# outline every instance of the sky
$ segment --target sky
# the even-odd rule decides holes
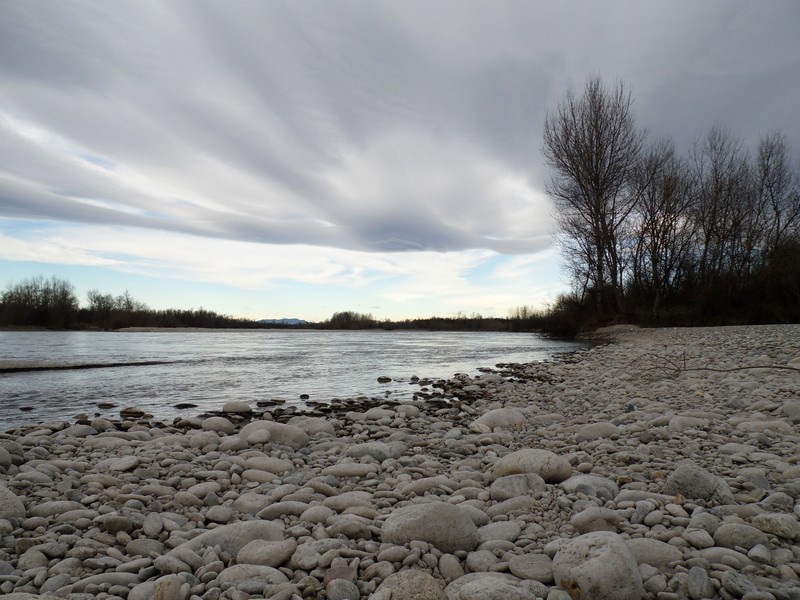
[[[342,309],[370,313],[379,319],[466,315],[505,316],[517,305],[545,306],[570,288],[554,240],[553,210],[544,189],[549,175],[540,151],[544,120],[570,87],[580,92],[587,78],[598,75],[610,86],[620,79],[632,93],[637,124],[654,136],[670,136],[684,152],[713,126],[728,127],[751,147],[767,132],[782,131],[795,151],[800,147],[800,7],[798,0],[548,1],[406,0],[212,1],[123,0],[119,2],[11,0],[0,3],[0,289],[41,274],[69,279],[83,303],[89,289],[117,295],[126,290],[152,308],[203,308],[238,317],[326,319]]]

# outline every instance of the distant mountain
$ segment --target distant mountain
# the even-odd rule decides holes
[[[302,319],[292,318],[284,318],[280,319],[262,319],[257,322],[264,324],[287,325],[305,325],[309,323],[308,321]]]

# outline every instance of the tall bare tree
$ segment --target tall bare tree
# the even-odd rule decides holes
[[[675,292],[681,280],[686,277],[693,239],[693,226],[688,218],[694,201],[692,180],[685,162],[677,156],[672,140],[662,139],[650,145],[644,152],[636,173],[637,201],[632,218],[635,223],[635,239],[632,275],[633,283],[644,296],[650,300],[653,317],[658,318],[662,301],[667,294]]]
[[[789,233],[800,234],[800,188],[796,172],[791,168],[788,148],[784,134],[773,132],[761,138],[756,159],[756,171],[758,198],[767,218],[766,231],[766,253],[773,253]]]
[[[631,188],[631,178],[642,148],[644,136],[635,126],[631,96],[621,81],[609,89],[605,87],[598,75],[587,80],[581,98],[569,89],[555,112],[546,116],[543,140],[543,152],[547,165],[554,170],[546,189],[554,203],[564,251],[570,264],[579,268],[576,275],[590,282],[596,295],[596,309],[601,318],[606,310],[603,298],[605,289],[611,288],[618,310],[622,304],[624,266],[623,259],[623,233],[627,218],[634,206],[635,195]]]
[[[701,282],[713,284],[719,280],[719,276],[730,274],[738,270],[742,259],[740,246],[743,240],[741,229],[750,211],[748,206],[752,189],[752,173],[747,154],[740,139],[734,136],[728,129],[713,127],[703,141],[695,144],[692,153],[693,170],[697,188],[697,202],[692,215],[698,227],[699,247],[698,269]]]

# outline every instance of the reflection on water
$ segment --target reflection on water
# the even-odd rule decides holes
[[[335,397],[383,396],[389,391],[392,398],[409,398],[418,387],[410,385],[411,376],[445,378],[459,372],[475,374],[480,367],[491,367],[500,362],[535,362],[583,347],[579,344],[549,340],[532,334],[493,333],[369,331],[365,332],[260,330],[254,331],[176,331],[154,332],[0,332],[0,365],[12,363],[75,364],[150,362],[154,364],[93,369],[38,371],[0,374],[0,430],[28,422],[71,418],[80,413],[115,417],[122,406],[137,406],[168,422],[178,415],[196,414],[205,410],[218,410],[224,402],[234,399],[249,402],[279,398],[301,406],[300,394],[308,394],[310,400],[326,402]],[[180,412],[173,407],[180,403],[198,404],[198,408]],[[388,384],[378,384],[377,377],[385,374],[394,380]],[[98,409],[100,403],[115,403],[114,409]]]

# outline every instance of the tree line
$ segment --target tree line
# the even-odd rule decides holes
[[[516,331],[528,326],[528,322],[512,319],[486,318],[479,314],[409,319],[402,321],[378,320],[372,314],[353,311],[340,311],[333,313],[329,319],[315,323],[309,322],[293,325],[257,321],[232,317],[204,309],[174,309],[154,310],[134,298],[128,290],[117,296],[94,289],[86,293],[86,303],[81,306],[74,287],[69,281],[55,277],[47,278],[40,275],[8,286],[0,295],[0,327],[30,327],[54,329],[95,329],[112,330],[130,327],[197,328],[300,329],[357,330],[374,329],[397,330],[482,331]]]
[[[48,278],[37,276],[9,286],[0,296],[0,326],[13,327],[37,327],[55,329],[118,329],[128,327],[187,327],[210,328],[262,328],[266,326],[251,320],[232,317],[201,308],[197,309],[177,309],[155,310],[134,298],[128,291],[116,296],[91,289],[87,294],[87,304],[81,307],[74,287],[69,281],[55,277]]]
[[[328,320],[308,325],[308,327],[319,329],[354,330],[374,329],[420,331],[484,331],[491,332],[518,331],[529,324],[511,316],[507,319],[503,318],[485,317],[475,312],[468,316],[462,313],[452,317],[436,317],[408,319],[397,321],[375,319],[371,313],[360,313],[356,311],[341,311],[333,314]]]
[[[580,97],[570,90],[545,120],[542,151],[552,174],[545,190],[554,202],[558,241],[573,284],[573,292],[560,298],[548,312],[551,317],[572,319],[573,325],[603,323],[622,318],[649,324],[719,324],[800,321],[800,165],[793,159],[785,136],[777,131],[762,136],[753,154],[732,131],[715,125],[684,154],[679,153],[671,138],[652,139],[635,124],[631,95],[622,82],[607,88],[599,77],[589,78]]]

